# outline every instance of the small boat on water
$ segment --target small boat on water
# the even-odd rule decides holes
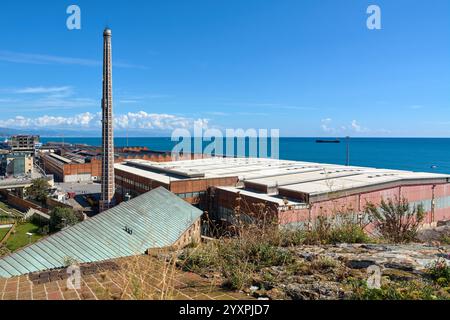
[[[318,139],[317,141],[316,139],[316,143],[340,143],[340,140],[336,139],[332,140]]]

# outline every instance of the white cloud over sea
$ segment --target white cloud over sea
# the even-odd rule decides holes
[[[35,117],[30,117],[18,116],[8,119],[0,120],[0,127],[15,129],[79,129],[94,129],[101,128],[101,112],[95,113],[87,112],[71,116],[57,116],[47,115]],[[198,119],[190,118],[169,114],[164,114],[148,113],[143,110],[138,112],[131,112],[124,114],[115,114],[114,119],[115,129],[133,129],[145,131],[149,130],[173,130],[179,128],[190,128],[197,124],[204,128],[208,127],[209,119]]]
[[[355,135],[362,134],[386,134],[391,132],[385,129],[380,129],[374,130],[363,126],[356,120],[352,120],[349,124],[333,125],[333,119],[329,118],[321,119],[320,127],[323,132],[329,134],[357,134]]]

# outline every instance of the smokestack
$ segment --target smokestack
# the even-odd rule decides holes
[[[112,84],[112,50],[111,41],[112,33],[110,29],[106,28],[103,33],[104,43],[103,66],[103,85],[102,108],[102,173],[101,196],[99,207],[99,211],[102,212],[114,206],[114,195],[115,191],[114,172],[114,149],[113,126],[113,107]]]

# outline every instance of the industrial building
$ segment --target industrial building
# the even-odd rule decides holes
[[[63,268],[67,267],[67,261],[75,261],[80,264],[97,262],[149,253],[153,250],[170,249],[178,249],[191,243],[200,241],[201,231],[200,220],[202,211],[190,205],[163,188],[159,188],[101,213],[93,218],[88,219],[0,259],[0,278],[8,278],[41,271]]]
[[[12,152],[27,152],[34,153],[36,149],[40,146],[40,137],[35,135],[15,135],[10,138],[8,142]]]
[[[0,176],[7,176],[5,177],[16,176],[31,175],[33,171],[33,156],[28,153],[9,153],[0,155]]]
[[[62,182],[78,182],[101,181],[102,175],[102,163],[101,150],[96,147],[80,146],[50,147],[44,146],[39,155],[43,168],[46,173],[54,175],[56,180]],[[159,162],[172,161],[170,153],[163,152],[151,151],[146,148],[141,147],[125,148],[116,148],[114,155],[115,163],[122,162],[128,159],[146,159],[155,162]]]
[[[122,198],[127,194],[132,197],[161,186],[173,192],[186,201],[208,212],[214,220],[232,223],[237,207],[240,213],[254,214],[260,211],[262,206],[277,217],[279,224],[283,226],[299,226],[314,220],[318,215],[332,215],[339,211],[363,212],[368,203],[379,204],[383,199],[405,197],[413,205],[422,204],[427,213],[426,223],[430,225],[438,221],[450,219],[450,175],[349,166],[269,159],[221,158],[215,158],[158,163],[142,160],[131,160],[115,165],[115,170],[118,198]]]

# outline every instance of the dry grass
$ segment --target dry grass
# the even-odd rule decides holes
[[[171,300],[174,295],[174,283],[176,272],[176,255],[173,253],[169,253],[163,258],[154,258],[146,256],[138,256],[130,257],[119,262],[119,270],[109,271],[105,271],[99,275],[104,279],[110,279],[121,289],[113,291],[107,286],[99,288],[99,295],[106,300]]]

